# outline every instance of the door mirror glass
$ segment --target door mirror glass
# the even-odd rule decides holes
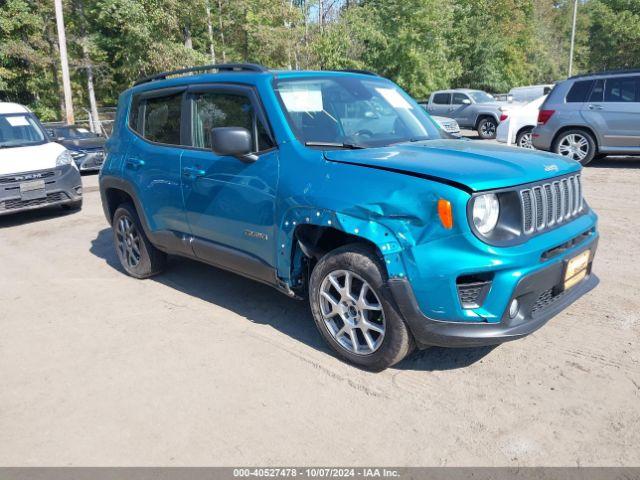
[[[258,157],[252,154],[253,147],[253,142],[251,134],[248,129],[241,127],[218,127],[211,130],[211,143],[213,152],[218,155],[225,156],[233,156],[245,161],[255,161]]]

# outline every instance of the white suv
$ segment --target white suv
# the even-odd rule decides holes
[[[0,215],[54,205],[60,205],[68,209],[80,209],[82,205],[82,184],[79,172],[70,154],[63,146],[50,141],[44,129],[35,115],[27,108],[18,104],[0,102]]]

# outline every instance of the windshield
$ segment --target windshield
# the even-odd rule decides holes
[[[28,114],[12,114],[10,115],[0,115],[0,148],[18,147],[41,144],[46,141],[45,133],[32,115]]]
[[[491,95],[483,91],[471,91],[473,92],[468,92],[468,93],[473,99],[475,103],[495,103],[496,99]]]
[[[275,87],[287,116],[288,121],[298,140],[307,145],[329,146],[374,147],[378,147],[400,142],[442,138],[440,131],[430,120],[428,114],[421,108],[405,93],[391,82],[381,79],[364,79],[356,77],[331,77],[327,76],[301,79],[282,79],[277,82]]]
[[[87,129],[80,127],[64,127],[60,128],[53,129],[55,138],[74,139],[93,138],[98,136],[91,132]]]

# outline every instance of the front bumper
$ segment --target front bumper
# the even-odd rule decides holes
[[[55,205],[65,205],[78,203],[82,198],[82,181],[78,171],[73,165],[65,165],[51,169],[0,176],[0,216]],[[44,191],[41,196],[34,198],[21,194],[20,184],[33,181],[44,180]]]
[[[563,280],[566,257],[520,278],[511,294],[505,310],[499,322],[464,322],[435,320],[424,315],[421,310],[408,280],[395,278],[388,281],[388,293],[409,326],[418,346],[468,347],[492,345],[520,338],[537,330],[553,317],[596,286],[600,280],[590,271],[597,246],[597,237],[571,253],[569,259],[588,249],[591,251],[588,265],[587,276],[578,284],[566,291],[561,291]],[[518,299],[520,307],[518,315],[511,319],[508,312],[508,307],[514,299]]]

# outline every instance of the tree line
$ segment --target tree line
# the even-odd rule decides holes
[[[468,87],[503,93],[515,86],[551,82],[567,77],[574,0],[121,0],[63,0],[74,104],[79,108],[88,108],[87,75],[93,75],[96,99],[101,106],[115,105],[119,93],[140,77],[176,68],[222,62],[254,62],[278,69],[367,69],[393,79],[418,99],[439,88]],[[53,0],[0,0],[0,100],[27,104],[44,120],[60,119],[64,110]],[[574,61],[574,73],[620,68],[640,67],[640,0],[579,0]]]

